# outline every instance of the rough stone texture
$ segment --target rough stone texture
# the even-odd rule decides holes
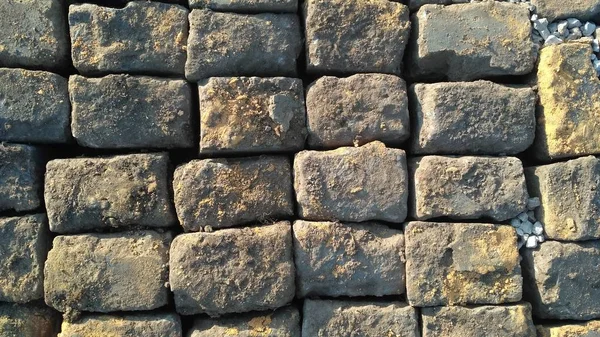
[[[425,308],[421,309],[422,315],[423,333],[422,337],[529,337],[536,336],[536,332],[533,323],[531,315],[531,305],[526,303],[507,306],[494,306],[462,307],[458,306]]]
[[[58,313],[47,307],[34,304],[25,305],[21,304],[4,303],[0,303],[0,336],[7,337],[54,337],[60,329],[60,317]]]
[[[204,318],[197,318],[188,336],[193,337],[237,336],[243,336],[252,337],[256,336],[291,337],[300,337],[300,315],[297,309],[292,307],[286,307],[270,312],[263,312],[238,315],[216,319]]]
[[[164,79],[153,77],[121,75],[111,75],[101,78],[87,78],[75,75],[69,79],[69,92],[72,105],[72,129],[73,135],[79,144],[86,147],[115,149],[120,148],[172,148],[193,146],[192,113],[192,101],[190,84],[183,80]]]
[[[293,226],[294,236],[294,259],[296,266],[298,297],[317,296],[378,296],[403,294],[405,290],[404,251],[404,238],[402,232],[377,223],[361,223],[309,222],[300,220],[295,222]]]
[[[408,302],[413,306],[421,307],[425,306],[479,304],[495,304],[520,301],[522,296],[522,282],[519,252],[517,246],[517,236],[514,228],[506,225],[451,223],[409,222],[406,228],[406,278]]]
[[[178,167],[175,171],[173,184],[175,205],[180,223],[186,231],[197,231],[206,226],[217,228],[229,227],[280,218],[287,218],[294,214],[291,166],[287,157],[267,156],[233,159],[215,159],[195,160]]]
[[[199,84],[200,112],[200,153],[261,153],[279,151],[296,152],[304,148],[306,136],[306,120],[304,104],[304,93],[302,81],[297,79],[279,77],[271,78],[247,77],[214,77]]]
[[[49,252],[44,271],[44,280],[45,302],[49,305],[62,312],[88,311],[97,312],[152,310],[168,303],[168,276],[169,244],[172,238],[170,233],[160,233],[150,230],[104,234],[86,234],[56,237],[53,242],[53,247]]]
[[[267,12],[280,13],[284,12],[295,13],[298,8],[298,0],[189,0],[190,8],[206,8],[217,11],[232,12],[255,13],[262,13]]]
[[[189,81],[196,81],[209,77],[222,76],[296,76],[296,61],[302,48],[302,39],[299,18],[294,14],[264,14],[250,15],[227,13],[220,13],[202,9],[194,9],[189,16],[190,26],[190,35],[188,41],[188,56],[185,67],[186,76]]]
[[[14,217],[0,218],[0,261],[3,261],[0,265],[0,302],[15,302],[24,303],[43,298],[44,294],[43,287],[43,267],[50,245],[50,240],[47,221],[45,214],[36,214]]]
[[[600,2],[597,0],[570,0],[567,6],[562,0],[531,0],[531,3],[536,6],[536,11],[540,17],[548,18],[549,23],[558,19],[563,19],[575,17],[581,20],[598,20],[600,17]]]
[[[70,233],[100,229],[135,226],[166,227],[176,224],[174,208],[170,200],[170,185],[168,179],[168,170],[169,162],[167,153],[157,153],[153,154],[139,154],[123,155],[101,158],[82,158],[60,159],[50,161],[47,165],[45,184],[45,202],[51,231],[61,233]]]
[[[69,51],[68,32],[64,12],[64,0],[37,0],[33,1],[13,0],[2,0],[0,4],[0,42],[0,67],[7,67],[16,68],[21,67],[51,70],[64,69],[69,63]]]
[[[443,217],[448,217],[452,219],[490,219],[496,221],[503,221],[514,217],[525,210],[528,197],[522,163],[518,158],[510,157],[501,158],[466,156],[462,157],[442,156],[427,156],[415,158],[409,162],[412,187],[411,214],[415,219],[422,220]]]
[[[471,1],[469,0],[408,0],[408,5],[411,11],[416,11],[422,6],[426,4],[432,4],[447,5],[459,3],[468,3]]]
[[[408,191],[406,160],[405,151],[398,149],[386,148],[384,144],[377,141],[356,148],[345,147],[329,151],[303,151],[295,155],[294,166],[294,184],[300,217],[309,220],[335,220],[357,222],[372,220],[379,220],[399,223],[406,219]]]
[[[600,153],[600,120],[596,116],[600,108],[600,81],[589,59],[592,51],[588,43],[569,43],[565,44],[546,46],[541,51],[537,75],[538,81],[538,93],[539,97],[537,125],[533,153],[539,159],[545,160],[580,156],[591,154]]]
[[[31,211],[41,206],[42,202],[41,198],[43,181],[43,159],[40,149],[32,146],[3,143],[0,142],[0,211],[14,210],[15,211]]]
[[[458,4],[450,6],[434,5],[424,5],[412,17],[412,40],[406,69],[410,78],[422,80],[432,80],[447,79],[451,81],[467,81],[498,76],[527,74],[533,70],[538,52],[531,38],[530,13],[526,6],[519,6],[510,3],[494,1],[487,1],[478,3]]]
[[[270,225],[232,229],[224,229],[210,233],[197,233],[183,234],[176,237],[172,244],[170,263],[170,285],[175,298],[177,312],[186,315],[205,313],[211,316],[218,316],[222,314],[273,309],[286,305],[293,299],[295,291],[291,225],[289,222],[280,222]]]
[[[524,296],[528,302],[532,303],[534,315],[539,318],[586,320],[600,318],[600,274],[598,270],[600,266],[600,240],[577,243],[569,243],[553,241],[543,242],[538,250],[526,249],[523,258]]]
[[[141,336],[148,337],[182,337],[182,329],[180,319],[178,315],[169,313],[165,314],[149,313],[142,313],[140,314],[128,314],[116,316],[110,315],[87,315],[75,322],[63,321],[61,332],[57,337],[98,337],[102,336],[109,337],[137,337]]]
[[[70,108],[67,85],[67,79],[52,73],[41,71],[33,71],[22,69],[16,69],[0,68],[0,75],[0,130],[0,140],[33,143],[64,143],[70,141]]]
[[[336,0],[307,0],[304,4],[304,10],[305,22],[307,71],[313,73],[362,73],[367,72],[400,74],[403,55],[410,31],[409,11],[407,6],[400,3],[383,0],[358,0],[354,1]]]
[[[581,322],[583,323],[547,324],[537,325],[537,337],[591,337],[600,336],[600,321],[596,320],[597,321]]]
[[[414,154],[514,154],[524,151],[533,143],[535,134],[535,119],[536,93],[530,88],[513,88],[487,81],[439,83],[431,84],[418,84],[411,86],[409,93],[413,124],[411,149]]]
[[[541,201],[541,206],[535,210],[537,219],[544,224],[546,236],[551,239],[569,241],[600,239],[600,192],[597,188],[600,184],[600,160],[592,156],[588,156],[568,161],[547,165],[527,168],[525,172],[530,195],[539,197]]]
[[[417,315],[417,311],[404,303],[398,302],[370,302],[362,301],[358,302],[348,301],[320,300],[308,300],[304,301],[302,332],[302,337],[338,337],[355,336],[372,337],[391,336],[420,337]]]
[[[398,146],[409,137],[409,116],[405,82],[400,78],[392,75],[380,74],[359,74],[344,78],[340,78],[328,76],[322,77],[308,87],[306,100],[308,132],[308,143],[311,148],[336,148],[342,146],[362,145],[375,140],[379,140],[389,145]]]
[[[98,75],[110,73],[147,73],[167,75],[183,75],[186,56],[188,29],[188,10],[182,6],[146,1],[132,1],[120,9],[87,4],[71,5],[69,9],[69,23],[71,38],[73,64],[82,75]]]

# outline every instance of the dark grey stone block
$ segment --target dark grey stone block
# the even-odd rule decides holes
[[[0,143],[0,211],[12,210],[17,211],[29,211],[34,210],[41,206],[42,202],[42,195],[44,163],[40,149],[32,146],[15,144]]]
[[[206,8],[217,11],[251,13],[263,13],[267,12],[280,13],[284,13],[286,12],[293,13],[297,12],[298,6],[298,0],[189,0],[190,8]]]
[[[600,3],[596,0],[580,0],[569,2],[568,6],[560,0],[531,0],[531,3],[536,6],[536,11],[540,17],[547,18],[551,22],[558,19],[577,18],[581,20],[597,20],[600,15]]]

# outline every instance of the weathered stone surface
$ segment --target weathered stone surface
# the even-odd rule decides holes
[[[469,0],[408,0],[408,5],[411,11],[416,11],[422,6],[426,4],[432,4],[447,5],[459,3],[468,3],[471,1]]]
[[[279,222],[270,225],[232,229],[224,229],[209,233],[197,233],[183,234],[176,237],[172,244],[170,262],[170,285],[175,298],[175,304],[178,312],[185,315],[204,313],[214,316],[231,313],[274,309],[285,305],[293,299],[295,290],[291,226],[290,222]]]
[[[362,73],[367,72],[400,74],[403,55],[410,33],[409,11],[407,6],[397,2],[382,0],[359,0],[355,1],[333,0],[309,0],[304,3],[307,71],[313,73]]]
[[[516,232],[511,226],[505,225],[454,223],[409,222],[405,230],[406,240],[406,278],[408,302],[413,306],[423,307],[443,305],[486,304],[495,304],[520,301],[522,296],[522,281]]]
[[[592,321],[579,323],[551,324],[547,324],[537,325],[537,337],[591,337],[600,336],[600,321],[596,320],[597,321]]]
[[[541,201],[541,206],[535,210],[537,219],[544,224],[546,236],[551,239],[569,241],[600,239],[600,191],[596,188],[600,183],[600,160],[592,156],[588,156],[568,161],[524,169],[530,195],[539,197]]]
[[[538,250],[526,250],[523,259],[524,293],[525,299],[532,304],[534,315],[539,318],[586,320],[600,318],[600,286],[600,274],[598,270],[600,263],[600,240],[577,243],[571,243],[552,241],[543,242]]]
[[[379,220],[399,223],[406,219],[408,191],[406,160],[405,151],[398,149],[386,148],[384,144],[377,141],[356,148],[345,147],[329,151],[303,151],[295,155],[294,166],[294,184],[300,217],[309,220],[335,220],[357,222],[372,220]]]
[[[69,6],[69,23],[71,38],[73,64],[82,75],[100,75],[110,73],[147,73],[167,75],[183,75],[186,56],[186,46],[188,34],[188,10],[182,6],[146,1],[131,1],[123,8],[103,7],[91,4],[78,4]]]
[[[168,278],[169,245],[172,238],[170,233],[160,233],[148,230],[105,234],[86,234],[66,236],[57,236],[54,240],[45,265],[44,278],[45,303],[62,312],[82,311],[101,312],[151,310],[167,304],[168,300],[167,282]]]
[[[69,79],[69,92],[72,105],[72,134],[80,145],[95,148],[172,148],[193,146],[192,115],[192,102],[190,85],[185,81],[142,76],[111,75],[101,78],[87,78],[75,75]]]
[[[300,23],[298,17],[294,14],[273,14],[267,13],[252,15],[213,12],[205,9],[193,9],[189,17],[190,25],[190,34],[187,47],[188,55],[185,67],[186,78],[191,81],[197,81],[207,77],[223,76],[296,76],[296,61],[302,48],[302,41]]]
[[[298,0],[189,0],[190,8],[206,8],[217,11],[232,12],[255,13],[273,12],[274,13],[283,13],[287,12],[294,13],[298,10]]]
[[[173,184],[175,205],[180,223],[186,231],[197,231],[206,226],[217,228],[229,227],[277,218],[286,218],[294,214],[291,166],[286,157],[270,156],[261,156],[236,159],[215,159],[195,160],[178,167],[175,171]]]
[[[306,136],[306,120],[304,104],[304,93],[302,81],[297,79],[278,77],[270,78],[248,77],[213,77],[199,84],[200,112],[200,153],[261,153],[279,151],[296,152],[304,148]]]
[[[454,306],[425,308],[421,309],[422,315],[423,333],[422,337],[529,337],[536,336],[536,332],[533,323],[531,315],[531,306],[527,303],[506,306],[489,306],[467,307]]]
[[[362,145],[375,140],[379,140],[389,145],[398,146],[408,138],[410,126],[405,81],[396,76],[383,74],[359,74],[344,78],[340,78],[329,76],[322,77],[310,85],[307,91],[306,107],[308,130],[308,143],[311,148],[336,148],[342,146]]]
[[[572,18],[574,17],[583,20],[597,20],[600,15],[600,2],[597,0],[570,0],[567,6],[562,0],[531,0],[531,3],[536,6],[536,12],[541,17],[547,18],[551,22],[560,19]]]
[[[451,81],[467,81],[498,76],[527,74],[533,70],[537,55],[536,48],[531,38],[530,13],[526,6],[519,6],[510,3],[494,1],[486,1],[477,3],[459,4],[450,6],[434,5],[424,5],[412,17],[412,40],[406,69],[410,78],[421,80],[432,80],[447,79]]]
[[[43,161],[41,152],[37,147],[16,144],[0,143],[0,211],[12,210],[19,211],[29,211],[38,208],[42,203],[41,199],[43,180]]]
[[[348,301],[320,300],[308,300],[304,301],[302,332],[302,337],[335,337],[358,336],[370,337],[389,336],[420,337],[417,314],[415,309],[401,302],[368,302],[362,301],[358,302]]]
[[[546,46],[541,51],[537,75],[538,81],[538,93],[539,97],[536,135],[533,154],[543,160],[572,157],[600,153],[600,120],[596,115],[600,108],[600,81],[589,59],[592,51],[588,43],[569,43],[565,44]]]
[[[43,298],[44,294],[43,287],[43,268],[50,245],[50,240],[47,221],[45,214],[36,214],[14,217],[0,218],[0,255],[0,293],[0,302],[15,302],[24,303]]]
[[[240,336],[265,336],[288,337],[300,337],[300,315],[297,309],[292,307],[286,307],[270,312],[251,313],[215,319],[201,317],[196,319],[188,337]]]
[[[123,155],[101,158],[77,158],[52,160],[48,163],[45,180],[45,201],[51,231],[61,233],[70,233],[101,229],[133,226],[166,227],[176,224],[174,208],[170,200],[170,185],[168,179],[169,160],[167,153],[157,153],[153,154],[139,154]]]
[[[137,337],[141,336],[148,337],[182,337],[182,331],[180,319],[178,315],[169,313],[165,314],[147,313],[142,313],[138,314],[128,314],[116,316],[110,315],[87,315],[75,322],[63,321],[61,332],[57,337],[82,337],[87,336],[92,337],[97,336],[114,337]]]
[[[522,163],[518,158],[510,157],[501,158],[469,156],[460,157],[444,156],[427,156],[415,158],[409,162],[412,190],[411,215],[418,220],[423,220],[442,217],[448,217],[452,219],[490,219],[496,221],[503,221],[514,217],[525,210],[528,197]]]
[[[70,138],[70,108],[67,84],[67,79],[49,72],[18,69],[0,68],[0,75],[0,130],[0,140],[31,143],[66,143]]]
[[[69,65],[69,50],[68,33],[64,11],[64,0],[39,0],[33,1],[11,0],[5,0],[0,3],[0,42],[0,67],[7,67],[16,68],[21,67],[51,70],[63,69]]]
[[[533,143],[535,134],[535,119],[536,93],[530,88],[514,88],[487,81],[478,81],[474,82],[463,82],[424,84],[414,84],[409,91],[413,124],[411,148],[414,154],[514,154],[524,151]]]
[[[295,222],[293,226],[294,236],[294,259],[296,266],[297,283],[298,287],[297,292],[299,297],[316,296],[373,296],[398,295],[405,292],[404,250],[404,238],[401,231],[392,229],[386,226],[374,223],[358,223],[310,222],[300,220]]]
[[[0,336],[9,337],[54,337],[60,329],[60,317],[58,313],[47,307],[33,304],[24,305],[22,304],[0,303]]]

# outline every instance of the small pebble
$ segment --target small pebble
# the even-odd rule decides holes
[[[528,221],[524,221],[521,225],[520,229],[522,229],[524,233],[529,234],[531,234],[533,231],[533,225],[532,223]]]
[[[528,216],[526,212],[524,212],[520,213],[517,217],[519,220],[524,221],[522,222],[528,221]]]
[[[570,29],[570,32],[566,39],[569,40],[576,40],[582,37],[583,35],[580,29],[578,28],[574,28]]]
[[[588,21],[588,22],[585,23],[581,29],[582,34],[585,36],[592,36],[594,33],[596,29],[596,25],[593,23]]]
[[[546,40],[551,36],[553,36],[547,28],[545,29],[543,29],[539,31],[540,35]]]
[[[521,237],[525,234],[521,228],[516,228],[516,232],[519,237]]]
[[[539,198],[540,197],[532,197],[534,198],[529,198],[527,202],[527,209],[531,211],[541,206],[541,202]]]
[[[593,61],[598,59],[595,53],[594,55],[593,52],[590,56],[590,60]]]
[[[511,226],[517,228],[521,226],[521,221],[519,219],[513,218],[515,219],[511,219],[510,222]]]
[[[593,51],[597,53],[600,52],[600,43],[598,39],[594,39],[593,41],[592,39],[592,47]]]
[[[557,30],[559,35],[565,37],[563,36],[567,36],[569,31],[568,28],[568,23],[565,19],[565,21],[560,21],[557,25]]]
[[[573,28],[577,28],[582,26],[582,24],[580,20],[576,18],[569,18],[567,19],[568,27],[569,29]]]
[[[531,17],[531,21],[534,22],[538,20],[539,16],[537,14],[533,14]]]
[[[533,232],[535,235],[539,235],[543,234],[544,228],[543,230],[543,226],[540,221],[533,223]]]
[[[536,236],[537,241],[540,243],[544,242],[545,240],[544,236],[543,235],[540,235]]]
[[[529,248],[536,248],[538,244],[537,237],[535,236],[530,236],[526,241],[526,247]]]
[[[533,21],[533,26],[536,30],[540,31],[544,29],[548,29],[548,21],[546,18],[542,18],[535,21]]]
[[[526,241],[530,236],[529,234],[525,234],[522,236],[524,238],[522,239]]]
[[[531,222],[536,222],[535,216],[534,212],[530,210],[531,211],[527,211],[528,219]]]
[[[557,33],[558,29],[558,23],[554,22],[548,25],[548,30],[553,34]]]
[[[562,43],[563,41],[563,40],[559,38],[554,35],[550,35],[545,41],[545,44],[549,45],[553,45]]]

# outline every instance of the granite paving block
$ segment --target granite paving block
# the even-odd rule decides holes
[[[60,330],[60,315],[53,310],[42,305],[34,304],[28,304],[0,303],[0,335],[7,337],[54,337]]]
[[[577,323],[549,323],[536,326],[538,335],[538,337],[591,337],[600,336],[600,320]]]
[[[300,79],[277,77],[270,78],[248,77],[215,77],[199,83],[200,113],[200,153],[214,154],[231,153],[241,153],[296,152],[304,148],[306,136],[306,122],[303,85]]]
[[[188,10],[182,6],[150,1],[131,1],[123,8],[104,7],[92,4],[76,4],[69,7],[69,23],[73,64],[80,74],[97,76],[109,73],[132,73],[174,75],[184,75],[188,32]]]
[[[499,157],[465,156],[461,157],[447,156],[426,156],[413,158],[409,163],[409,169],[411,177],[411,214],[415,219],[422,220],[446,217],[453,219],[489,219],[495,221],[504,221],[514,217],[525,210],[528,197],[522,163],[517,157]]]
[[[298,6],[298,0],[189,0],[190,8],[206,8],[217,11],[249,13],[263,13],[267,12],[280,13],[293,13],[297,12]]]
[[[110,156],[112,157],[59,159],[48,162],[45,180],[45,201],[51,231],[61,233],[71,233],[105,229],[137,226],[156,227],[166,227],[176,224],[174,208],[170,200],[170,184],[168,180],[169,162],[167,153],[151,153]]]
[[[43,202],[41,198],[43,181],[43,170],[44,163],[42,153],[40,148],[26,145],[16,144],[12,144],[0,142],[0,211],[6,211],[11,210],[20,212],[25,211],[31,211],[40,207]]]
[[[547,18],[550,23],[558,19],[577,18],[581,20],[597,20],[600,15],[600,2],[597,0],[572,0],[566,5],[562,0],[531,0],[531,3],[536,6],[536,12],[540,17]]]
[[[288,218],[294,214],[291,165],[286,157],[278,156],[262,156],[230,159],[214,159],[194,160],[180,166],[175,170],[173,184],[175,205],[180,223],[186,231],[198,231],[207,226],[215,228],[229,227],[267,221],[271,219]]]
[[[69,79],[69,91],[72,108],[72,132],[79,145],[94,148],[120,149],[127,148],[173,148],[192,147],[194,142],[192,122],[192,101],[191,88],[187,81],[143,76],[117,75],[110,75],[100,78],[90,78],[74,75]]]
[[[140,313],[138,314],[129,313],[120,315],[96,314],[89,314],[74,322],[63,321],[61,332],[58,337],[128,337],[183,337],[182,332],[181,321],[178,315],[173,313]]]
[[[409,121],[408,102],[405,81],[396,76],[385,74],[359,74],[344,78],[329,76],[321,77],[310,85],[307,90],[306,106],[308,133],[308,145],[312,148],[330,149],[343,146],[362,145],[375,140],[379,140],[389,145],[399,146],[408,138],[410,126]]]
[[[300,218],[308,220],[334,220],[356,222],[379,220],[398,223],[404,221],[407,211],[408,185],[407,180],[406,157],[404,150],[385,147],[383,143],[376,141],[360,147],[344,147],[329,151],[303,151],[295,155],[294,166],[294,185]]]
[[[174,295],[176,309],[180,314],[189,315],[204,313],[214,317],[229,313],[236,313],[274,309],[284,306],[292,300],[295,294],[291,223],[284,221],[269,225],[220,230],[210,233],[205,232],[184,234],[177,236],[171,245],[169,284]]]

